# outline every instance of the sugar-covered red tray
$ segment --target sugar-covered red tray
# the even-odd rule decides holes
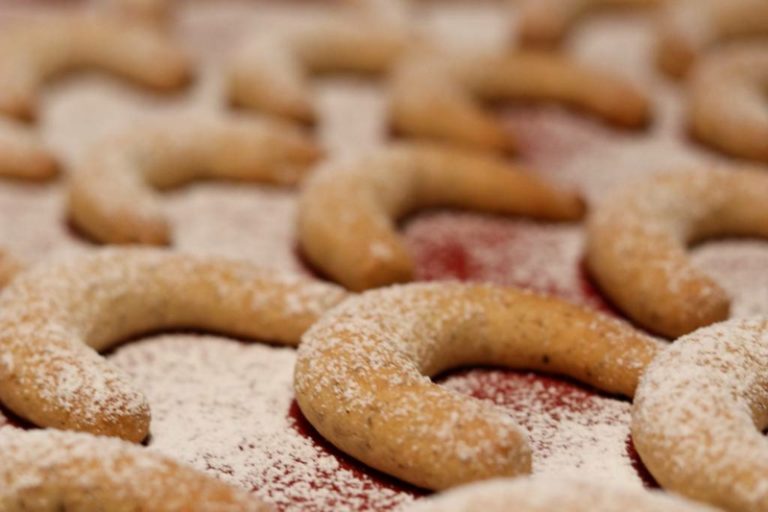
[[[254,491],[285,511],[391,510],[426,493],[367,468],[334,449],[317,434],[302,416],[291,394],[295,350],[201,334],[174,333],[128,342],[109,355],[111,361],[127,372],[149,397],[153,415],[149,447]],[[511,106],[500,113],[520,141],[520,162],[565,186],[579,188],[592,203],[611,193],[612,188],[657,171],[708,164],[722,160],[686,138],[683,118],[684,90],[656,75],[651,60],[652,26],[642,15],[614,14],[591,19],[575,34],[568,51],[584,61],[611,68],[647,88],[654,102],[654,124],[645,132],[620,132],[579,114],[551,106]],[[184,4],[177,33],[202,66],[193,87],[179,96],[155,97],[99,75],[76,76],[58,82],[46,91],[39,127],[48,144],[69,164],[103,136],[135,121],[190,110],[214,113],[225,109],[220,71],[224,58],[239,40],[266,26],[326,8],[309,2],[239,2],[220,1]],[[582,265],[583,230],[580,224],[553,224],[451,211],[429,211],[408,218],[401,224],[421,280],[449,279],[487,281],[532,289],[616,315],[592,284]],[[631,404],[558,377],[488,368],[460,369],[438,379],[444,386],[501,405],[529,431],[534,451],[534,473],[577,474],[601,481],[614,480],[638,486],[654,484],[633,450],[628,425]],[[270,267],[306,272],[296,252],[293,225],[296,202],[295,192],[256,186],[200,184],[167,194],[167,208],[176,226],[176,248],[245,258]],[[63,182],[44,185],[0,181],[0,238],[9,249],[33,262],[68,251],[88,251],[92,247],[69,229],[63,211]],[[334,76],[315,83],[321,119],[317,135],[334,155],[365,151],[387,142],[383,85]],[[758,241],[722,241],[694,249],[695,262],[716,278],[734,297],[733,315],[768,314],[768,244]],[[427,33],[450,44],[501,45],[509,43],[515,20],[510,8],[500,2],[420,2],[413,19]],[[78,2],[28,2],[0,0],[0,25],[40,11],[78,8]]]

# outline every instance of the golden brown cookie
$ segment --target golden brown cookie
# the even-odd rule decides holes
[[[3,455],[0,461],[0,509],[4,512],[105,511],[198,512],[268,512],[274,509],[255,497],[151,450],[133,445],[120,440],[79,433],[49,430],[25,431],[5,427],[0,432],[0,451]]]
[[[768,237],[768,174],[760,170],[742,169],[720,169],[697,172],[684,172],[661,174],[633,184],[613,194],[595,208],[589,221],[588,228],[586,261],[591,274],[610,300],[630,318],[652,332],[673,338],[729,317],[730,298],[718,284],[691,263],[685,246],[708,238],[721,236],[749,236]]]
[[[711,146],[734,156],[768,162],[768,99],[765,92],[768,87],[768,43],[759,41],[750,43],[745,42],[714,50],[701,57],[692,71],[688,87],[688,109],[690,129],[697,138]]]
[[[768,4],[763,0],[672,0],[667,2],[660,19],[656,54],[658,66],[672,77],[683,77],[699,57],[710,48],[723,41],[734,38],[768,34]]]
[[[51,77],[79,68],[95,68],[106,71],[151,88],[163,90],[175,89],[185,84],[190,76],[189,62],[180,48],[165,36],[141,25],[121,20],[115,17],[84,15],[58,15],[4,26],[0,36],[0,113],[24,119],[34,118],[37,110],[37,96],[42,85]]]
[[[136,249],[107,249],[41,265],[16,277],[0,296],[0,399],[6,407],[37,425],[119,437],[132,441],[141,441],[148,433],[150,414],[145,398],[124,375],[96,353],[130,337],[153,331],[177,328],[203,329],[235,336],[296,345],[301,334],[323,312],[344,298],[345,293],[337,287],[292,275],[284,275],[260,268],[243,261],[181,254],[162,250]]]
[[[495,479],[467,485],[435,495],[405,508],[403,512],[592,512],[716,512],[717,509],[657,491],[647,491],[630,487],[624,487],[607,482],[596,482],[586,479],[572,479],[537,477],[511,479]]]
[[[640,382],[632,411],[632,434],[634,443],[644,463],[657,481],[665,488],[697,500],[711,503],[733,512],[762,512],[768,509],[768,488],[765,484],[765,476],[768,472],[768,447],[763,433],[768,423],[766,408],[768,401],[768,318],[758,318],[731,320],[700,329],[679,339],[650,364]]]
[[[495,117],[484,110],[479,100],[496,101],[516,100],[559,103],[589,112],[613,124],[628,127],[640,127],[646,125],[651,114],[647,98],[639,89],[617,76],[579,64],[567,57],[544,52],[531,51],[503,54],[449,54],[424,51],[413,53],[399,64],[393,73],[390,103],[392,127],[401,135],[434,139],[487,150],[511,150],[515,145],[512,136]]]
[[[37,180],[45,180],[56,176],[59,169],[56,159],[35,134],[25,126],[9,120],[0,119],[0,177],[6,177]]]
[[[554,188],[534,175],[491,155],[441,146],[424,144],[403,144],[392,146],[357,158],[328,162],[309,179],[301,192],[298,215],[298,235],[301,248],[311,263],[334,280],[353,290],[360,290],[411,280],[413,272],[412,260],[395,229],[394,222],[404,215],[421,208],[436,207],[457,207],[492,213],[520,215],[549,220],[577,220],[584,214],[584,204],[576,194]]]
[[[294,387],[298,404],[310,423],[335,446],[370,466],[415,485],[430,489],[443,489],[468,482],[498,476],[515,476],[531,472],[531,450],[524,431],[500,408],[434,384],[429,377],[459,366],[488,365],[548,372],[568,376],[608,392],[632,396],[643,368],[657,352],[657,342],[619,321],[558,300],[510,288],[452,283],[399,285],[368,292],[349,299],[323,316],[302,338],[295,369]]]
[[[625,8],[654,7],[660,4],[663,0],[523,0],[520,4],[518,14],[517,31],[518,41],[522,46],[529,47],[554,48],[560,46],[580,20],[592,12],[606,9]]]
[[[299,128],[277,121],[254,120],[243,118],[217,119],[186,117],[176,117],[152,124],[138,125],[107,141],[96,144],[81,164],[76,167],[68,185],[69,213],[74,223],[88,235],[101,242],[120,243],[169,244],[172,238],[171,228],[162,208],[160,199],[153,189],[164,189],[202,178],[256,181],[273,184],[294,184],[301,180],[321,154],[320,149]]]
[[[236,105],[303,122],[314,122],[315,114],[308,76],[312,74],[334,72],[364,74],[385,74],[412,44],[411,34],[399,25],[363,16],[339,16],[335,18],[322,19],[284,33],[263,32],[252,37],[237,53],[230,66],[228,82],[230,101]]]

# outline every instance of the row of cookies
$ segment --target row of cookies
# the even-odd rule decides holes
[[[530,49],[501,54],[456,54],[424,42],[411,28],[353,10],[280,34],[268,31],[250,39],[236,54],[228,68],[230,103],[300,122],[312,122],[315,116],[307,75],[316,72],[348,72],[370,74],[390,74],[390,116],[393,130],[409,137],[427,137],[489,150],[513,150],[516,142],[494,117],[482,110],[477,100],[556,101],[589,111],[620,126],[641,127],[651,118],[651,103],[639,89],[616,76],[580,64],[564,55]],[[46,78],[74,68],[89,67],[104,69],[155,89],[177,89],[187,82],[192,73],[190,61],[168,33],[103,14],[54,17],[9,28],[0,39],[0,111],[12,118],[30,118],[35,116],[37,95]],[[708,53],[703,50],[724,38],[759,33],[768,20],[758,0],[730,2],[711,0],[698,16],[669,16],[693,25],[669,30],[676,34],[706,34],[693,50],[678,53],[705,53],[689,80],[689,123],[693,134],[708,144],[734,155],[765,161],[768,124],[764,121],[762,91],[768,53],[761,42],[742,43]],[[28,129],[9,120],[0,125],[0,174],[37,178],[55,174],[57,160]],[[539,4],[550,18],[561,12],[562,21],[553,25],[572,23],[595,2],[563,1]],[[545,16],[525,13],[535,8],[524,6],[522,27],[545,24],[526,20]],[[680,2],[681,8],[692,9],[688,2]],[[719,23],[728,25],[717,29],[708,26]]]

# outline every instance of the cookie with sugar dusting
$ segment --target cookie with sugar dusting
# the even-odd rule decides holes
[[[561,45],[570,33],[584,17],[593,12],[606,9],[625,8],[637,8],[654,7],[661,4],[663,0],[525,0],[519,5],[517,27],[517,37],[520,44],[525,47],[555,48]]]
[[[6,177],[33,180],[46,180],[54,177],[58,174],[59,168],[57,161],[52,153],[34,133],[25,126],[9,120],[0,119],[0,177]]]
[[[485,150],[510,151],[515,149],[515,141],[499,120],[482,108],[480,100],[553,102],[577,108],[618,126],[638,128],[646,125],[650,117],[649,103],[645,94],[631,83],[613,74],[578,63],[566,56],[540,51],[524,51],[508,53],[475,53],[459,52],[449,53],[426,50],[412,53],[398,64],[392,74],[390,98],[390,121],[394,130],[403,136],[435,139]]]
[[[388,72],[414,42],[410,32],[398,24],[377,19],[369,16],[341,15],[333,18],[315,20],[311,23],[282,33],[264,32],[250,38],[237,52],[229,67],[228,80],[229,98],[233,104],[306,123],[315,122],[315,111],[308,78],[310,74],[326,73],[351,73],[369,75],[382,75]]]
[[[768,35],[768,4],[763,0],[677,0],[667,2],[660,18],[656,56],[659,67],[670,76],[679,78],[685,76],[699,57],[712,47],[730,39]]]
[[[145,86],[160,90],[176,89],[185,84],[190,76],[189,63],[185,54],[171,39],[146,27],[113,17],[90,15],[58,15],[43,18],[16,22],[4,27],[0,37],[0,113],[24,119],[32,119],[36,116],[38,91],[48,79],[67,71],[83,68],[94,68],[107,71]]]
[[[692,71],[688,86],[688,106],[689,126],[694,136],[711,146],[734,156],[768,162],[768,101],[765,92],[768,87],[768,44],[763,40],[749,43],[744,42],[713,51],[701,57]],[[765,10],[768,14],[768,3]]]
[[[395,229],[394,220],[419,208],[438,207],[457,207],[492,213],[520,215],[549,220],[577,220],[584,214],[584,202],[574,193],[557,189],[530,173],[497,157],[477,152],[427,144],[399,144],[355,158],[328,162],[309,179],[301,191],[298,214],[298,235],[300,246],[309,261],[330,277],[350,289],[359,290],[410,280],[413,274],[413,262]]]
[[[110,243],[137,243],[161,245],[171,243],[172,230],[154,189],[165,189],[197,179],[247,180],[282,185],[292,185],[300,181],[321,154],[319,147],[297,127],[277,121],[255,120],[243,118],[200,118],[181,116],[133,127],[94,146],[82,163],[76,166],[68,183],[68,211],[75,225],[98,241]]]
[[[732,320],[700,329],[679,339],[652,362],[641,379],[633,405],[631,429],[634,443],[643,462],[654,477],[663,487],[700,501],[708,502],[734,512],[761,512],[768,509],[768,487],[764,481],[768,470],[768,448],[763,432],[768,424],[766,409],[768,402],[768,377],[765,370],[768,366],[768,318],[758,317]]]
[[[569,376],[607,392],[632,396],[641,372],[657,352],[659,343],[618,320],[554,299],[511,288],[453,283],[397,285],[352,297],[327,313],[302,336],[295,367],[294,388],[299,406],[312,425],[336,447],[374,468],[421,487],[435,490],[498,476],[515,476],[531,472],[531,448],[524,432],[501,408],[434,384],[429,378],[452,368],[469,365],[489,365],[548,372]]]
[[[130,337],[163,329],[186,328],[202,329],[236,336],[296,345],[300,336],[323,312],[343,299],[346,294],[337,287],[294,275],[282,275],[242,261],[223,258],[186,255],[163,250],[135,249],[107,249],[40,265],[16,277],[0,296],[0,400],[15,413],[37,425],[118,437],[139,442],[148,434],[150,413],[145,399],[121,372],[96,353]]]
[[[25,512],[63,510],[150,510],[158,512],[269,512],[274,508],[246,492],[155,452],[120,440],[79,433],[49,430],[24,431],[13,428],[2,428],[0,432],[0,451],[3,455],[0,465],[0,508],[5,512]]]
[[[673,338],[727,318],[729,314],[730,299],[725,291],[707,275],[693,265],[686,251],[686,246],[708,238],[728,236],[747,236],[768,237],[768,175],[758,169],[716,169],[660,174],[618,190],[594,209],[588,223],[586,251],[586,262],[591,274],[607,297],[630,318],[650,331]]]
[[[604,482],[599,483],[585,479],[532,477],[511,479],[495,479],[463,486],[435,495],[404,508],[402,512],[508,512],[512,509],[516,512],[615,512],[619,510],[631,512],[717,512],[714,508],[687,500],[677,496],[657,491],[648,491],[631,487],[623,487]]]

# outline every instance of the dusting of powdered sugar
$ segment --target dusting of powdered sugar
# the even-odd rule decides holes
[[[768,469],[766,462],[768,451],[763,431],[768,424],[766,409],[766,388],[768,384],[764,370],[768,363],[768,319],[764,316],[736,319],[711,325],[680,338],[649,365],[640,382],[632,412],[632,432],[639,450],[649,467],[666,487],[732,510],[758,510],[768,497],[768,482],[761,478]]]
[[[252,489],[266,500],[287,511],[364,510],[387,510],[412,500],[410,492],[380,485],[374,478],[351,468],[327,449],[301,433],[290,415],[293,401],[292,381],[295,350],[259,344],[245,344],[214,337],[176,335],[157,338],[125,346],[109,359],[137,382],[147,397],[153,414],[149,447],[221,477],[247,489]]]

